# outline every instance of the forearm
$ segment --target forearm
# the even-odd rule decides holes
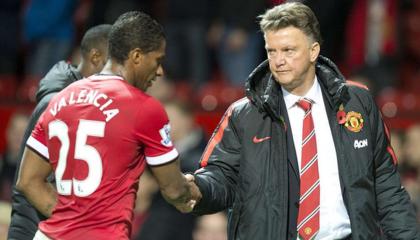
[[[56,204],[57,200],[57,194],[54,186],[50,184],[47,180],[48,176],[50,175],[52,170],[50,164],[39,156],[39,155],[28,148],[25,148],[24,154],[20,168],[16,185],[16,188],[23,193],[32,205],[45,216],[48,217],[51,215],[52,211]]]
[[[184,175],[180,172],[179,165],[179,161],[177,160],[170,163],[160,166],[151,167],[151,170],[156,178],[160,188],[163,196],[166,200],[168,202],[173,205],[182,212],[189,212],[194,204],[194,200],[193,202],[192,199],[190,188],[187,180]]]
[[[31,204],[40,212],[46,217],[50,217],[54,208],[55,208],[57,201],[57,193],[53,185],[46,181],[44,182],[33,182],[32,185],[18,190],[21,190]]]
[[[391,239],[417,239],[413,236],[418,233],[416,221],[415,211],[410,201],[409,195],[401,185],[399,175],[396,169],[392,164],[392,160],[389,159],[381,165],[376,171],[375,192],[377,193],[376,200],[377,210],[378,214],[384,234]]]
[[[191,195],[186,181],[180,181],[180,183],[161,188],[161,192],[166,201],[173,205],[176,205],[186,203],[191,197]]]
[[[229,180],[233,178],[228,178],[215,166],[207,166],[205,170],[195,175],[195,181],[202,195],[201,199],[193,210],[194,213],[199,215],[216,213],[232,206],[234,199],[234,183]]]

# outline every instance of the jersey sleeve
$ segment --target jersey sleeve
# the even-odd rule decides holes
[[[27,146],[36,152],[40,155],[47,159],[49,159],[49,155],[46,140],[45,131],[43,127],[44,117],[45,114],[42,114],[40,118],[36,124],[31,134],[26,143]]]
[[[149,165],[161,165],[172,161],[178,157],[178,153],[172,143],[170,136],[170,129],[171,129],[167,115],[162,105],[156,100],[150,97],[138,112],[136,120],[137,127],[136,136],[144,148],[144,152],[146,160]]]

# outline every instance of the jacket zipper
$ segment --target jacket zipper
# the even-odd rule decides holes
[[[333,133],[333,138],[336,145],[337,158],[337,162],[339,173],[339,177],[341,181],[340,185],[341,184],[343,184],[343,201],[345,205],[350,221],[350,227],[351,227],[353,233],[352,223],[351,225],[353,217],[351,209],[351,205],[349,202],[349,197],[346,185],[347,181],[346,180],[341,173],[345,172],[344,166],[343,165],[345,161],[344,148],[342,144],[342,129],[339,124],[335,121],[334,111],[333,111],[330,118],[330,124],[334,127],[332,127],[334,131],[336,134],[337,138],[334,138],[334,134]]]

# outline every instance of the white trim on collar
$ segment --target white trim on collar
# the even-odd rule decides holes
[[[100,74],[96,74],[94,75],[93,75],[87,78],[90,78],[88,79],[99,80],[124,80],[124,78],[120,76],[116,75],[108,74],[110,75],[106,74],[108,75]]]

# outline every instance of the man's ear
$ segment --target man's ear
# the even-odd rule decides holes
[[[102,64],[102,53],[97,49],[96,48],[92,48],[89,52],[89,58],[92,65],[97,66],[101,64]]]
[[[314,44],[313,42],[310,48],[310,60],[313,64],[315,62],[319,55],[320,51],[320,44],[318,42],[314,42]]]
[[[143,61],[144,55],[139,48],[135,48],[130,51],[128,55],[128,60],[132,62],[135,65],[139,65]]]

